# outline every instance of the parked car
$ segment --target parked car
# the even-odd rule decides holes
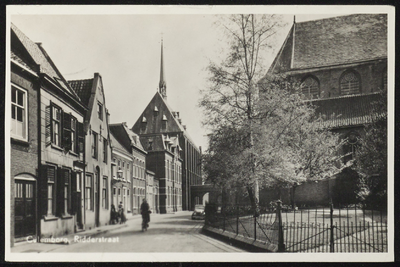
[[[195,207],[194,211],[192,215],[192,219],[194,220],[195,219],[205,219],[205,206],[203,205],[195,205]]]

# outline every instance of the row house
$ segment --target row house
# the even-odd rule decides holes
[[[113,163],[115,164],[114,172],[113,172],[117,179],[123,179],[113,184],[113,189],[118,195],[114,195],[113,202],[116,207],[118,202],[121,199],[126,199],[126,202],[122,201],[125,209],[127,213],[136,214],[140,214],[140,207],[143,198],[146,198],[146,181],[147,177],[146,172],[146,167],[147,153],[143,148],[138,135],[133,132],[127,127],[126,123],[119,123],[115,124],[111,124],[110,129],[112,136],[115,141],[112,142]]]
[[[81,229],[90,229],[108,224],[110,220],[111,205],[110,200],[111,176],[111,152],[109,128],[109,114],[106,105],[102,79],[100,73],[95,73],[93,78],[88,79],[68,81],[69,85],[80,98],[82,102],[88,109],[84,117],[84,132],[86,145],[85,148],[85,172],[83,177],[79,181],[79,187],[83,189],[84,200],[84,204],[80,206],[78,214],[84,214],[84,216],[78,216],[78,227]]]
[[[195,204],[199,204],[203,201],[198,197],[191,196],[191,185],[202,185],[201,166],[201,149],[196,147],[186,131],[186,126],[183,124],[178,112],[173,111],[169,106],[167,102],[166,83],[164,75],[163,50],[163,43],[161,43],[161,56],[159,88],[143,112],[132,127],[132,131],[139,135],[144,148],[148,153],[147,168],[154,173],[159,182],[160,204],[160,212],[163,213],[184,210],[192,210]]]
[[[12,76],[13,83],[11,87],[12,118],[11,122],[12,144],[16,139],[23,150],[16,146],[11,155],[15,155],[11,162],[13,173],[17,165],[26,164],[19,170],[24,172],[14,174],[12,185],[14,204],[14,235],[21,237],[55,237],[74,232],[77,226],[78,212],[78,207],[76,199],[81,189],[79,182],[84,171],[84,147],[83,122],[86,108],[61,74],[43,48],[40,43],[34,43],[18,29],[15,25],[11,24],[11,43],[12,49],[15,53],[14,61],[18,63],[19,68],[24,67],[24,75],[19,75],[17,71]],[[32,174],[35,163],[36,172]],[[32,77],[27,80],[28,72]],[[15,71],[17,65],[13,63]]]
[[[40,75],[39,67],[32,58],[20,39],[23,34],[12,24],[11,31],[11,86],[5,91],[8,98],[11,94],[11,108],[10,135],[11,146],[10,153],[11,164],[10,175],[11,198],[10,216],[10,236],[11,246],[13,246],[15,241],[22,240],[29,236],[35,237],[38,233],[37,202],[37,190],[39,175],[38,171],[39,161],[38,120],[39,116],[38,111],[38,99],[40,88]]]
[[[132,178],[130,170],[133,163],[132,155],[115,137],[111,131],[112,162],[111,163],[112,172],[111,189],[112,194],[111,205],[117,210],[120,203],[122,202],[124,210],[127,214],[132,212],[130,197],[131,199],[131,188]]]

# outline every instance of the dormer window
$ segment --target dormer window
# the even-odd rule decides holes
[[[153,112],[154,117],[157,117],[159,112],[157,106],[155,106]]]
[[[153,143],[154,142],[150,141],[148,143],[148,150],[153,150]]]
[[[167,116],[166,118],[165,113],[162,118],[162,130],[166,130],[167,128]]]
[[[356,94],[361,92],[361,85],[360,81],[359,74],[352,70],[350,71],[346,71],[342,76],[340,79],[340,95],[349,95]]]
[[[142,119],[140,127],[140,133],[145,133],[146,131],[147,125],[147,121],[146,117],[143,116]]]

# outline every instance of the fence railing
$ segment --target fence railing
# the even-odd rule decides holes
[[[215,228],[248,238],[271,244],[277,247],[277,251],[296,252],[387,252],[387,224],[386,213],[354,207],[322,207],[310,209],[291,210],[287,208],[283,208],[279,200],[275,207],[266,207],[260,206],[255,209],[250,206],[232,205],[216,206],[209,203],[206,207],[206,225]]]

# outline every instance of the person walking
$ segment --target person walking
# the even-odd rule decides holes
[[[149,228],[150,217],[150,213],[151,213],[150,209],[149,204],[148,204],[146,199],[143,199],[143,201],[140,208],[141,209],[142,221],[142,231],[147,230],[148,226]]]
[[[118,207],[119,209],[118,214],[119,212],[120,220],[120,224],[121,224],[126,222],[126,218],[124,214],[124,210],[122,201],[121,201]]]

